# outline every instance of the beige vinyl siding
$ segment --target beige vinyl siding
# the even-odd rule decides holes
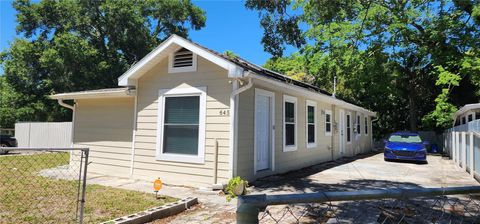
[[[345,113],[350,112],[352,115],[352,120],[356,116],[355,111],[349,110],[307,97],[285,89],[274,88],[258,80],[254,80],[254,84],[252,88],[242,93],[239,98],[239,106],[238,157],[237,174],[252,181],[257,178],[273,174],[286,172],[328,161],[342,157],[339,151],[339,135],[338,131],[335,127],[339,120],[339,109],[343,109]],[[274,93],[275,97],[275,171],[260,171],[254,174],[254,132],[255,88],[269,91]],[[292,96],[297,98],[297,135],[296,140],[297,150],[287,152],[283,152],[283,104],[284,95]],[[312,148],[307,148],[306,132],[306,100],[310,100],[317,103],[316,112],[317,119],[316,124],[317,131],[316,136],[316,147]],[[371,128],[368,136],[362,135],[355,143],[355,136],[352,134],[352,144],[346,144],[345,156],[349,156],[353,155],[353,148],[359,146],[357,153],[367,152],[371,135]],[[332,110],[332,136],[325,136],[325,110]]]
[[[254,86],[240,95],[239,100],[238,163],[238,169],[237,174],[251,180],[276,173],[282,173],[323,162],[328,161],[332,159],[332,152],[330,149],[332,139],[331,136],[325,136],[324,130],[325,126],[324,122],[325,116],[321,111],[327,109],[332,111],[332,106],[323,102],[304,97],[288,91],[281,91],[277,88],[271,88],[271,85],[266,85],[255,79]],[[261,171],[254,175],[254,122],[255,88],[274,92],[275,98],[275,171]],[[297,150],[289,152],[283,152],[283,100],[284,94],[291,96],[297,97],[297,136],[296,138]],[[312,148],[307,148],[306,132],[306,99],[317,102],[316,112],[317,120],[316,147]]]
[[[138,80],[137,98],[138,102],[138,111],[134,168],[134,177],[151,180],[159,177],[166,183],[195,186],[209,186],[214,183],[215,140],[218,140],[218,183],[225,182],[229,179],[229,144],[230,118],[228,114],[221,115],[221,111],[229,110],[231,86],[227,77],[227,71],[216,65],[198,56],[196,72],[176,73],[168,73],[168,58],[162,61]],[[156,160],[158,105],[159,89],[183,88],[207,86],[206,109],[205,164],[198,164],[181,162],[163,161]]]
[[[90,99],[77,100],[75,108],[74,135],[74,144],[78,147],[86,147],[90,148],[89,167],[89,171],[110,175],[127,177],[130,173],[133,117],[134,114],[133,109],[134,100],[132,96],[128,98]]]

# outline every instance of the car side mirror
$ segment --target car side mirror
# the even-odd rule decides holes
[[[424,140],[423,145],[429,145],[429,141],[425,141]]]
[[[388,142],[387,139],[383,139],[383,143],[387,143]]]

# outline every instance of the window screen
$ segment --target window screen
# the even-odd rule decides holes
[[[347,142],[350,142],[351,140],[351,119],[350,115],[348,115],[346,116],[347,128]]]
[[[331,116],[330,112],[326,112],[325,115],[325,132],[327,133],[331,133],[331,128],[332,130],[331,123]]]
[[[164,153],[184,154],[191,155],[197,155],[198,153],[199,118],[199,106],[200,96],[188,96],[186,97],[166,97],[165,100],[164,133],[163,148]]]
[[[368,118],[366,117],[365,116],[364,121],[365,134],[368,134]]]
[[[307,137],[308,143],[315,143],[315,107],[313,106],[307,106],[307,125],[308,135]]]
[[[357,135],[358,134],[362,133],[361,132],[361,122],[360,124],[361,120],[360,122],[360,117],[361,116],[357,115],[356,128]]]
[[[290,145],[295,145],[295,103],[289,102],[285,102],[285,143],[287,146]]]

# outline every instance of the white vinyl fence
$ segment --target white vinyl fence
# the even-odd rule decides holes
[[[20,123],[15,123],[15,137],[18,142],[18,147],[71,147],[72,141],[72,122],[24,122]]]
[[[444,132],[444,137],[445,151],[455,163],[459,167],[460,167],[480,181],[480,120],[475,120],[466,124],[457,126],[449,129]]]

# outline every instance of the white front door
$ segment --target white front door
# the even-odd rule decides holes
[[[340,154],[344,154],[345,150],[345,143],[346,139],[345,132],[345,114],[344,110],[339,110],[339,121],[338,125],[339,133],[339,148]]]
[[[257,89],[255,89],[255,130],[254,134],[255,140],[254,150],[255,164],[255,172],[272,168],[270,165],[272,161],[273,139],[273,114],[274,94],[268,91]]]

